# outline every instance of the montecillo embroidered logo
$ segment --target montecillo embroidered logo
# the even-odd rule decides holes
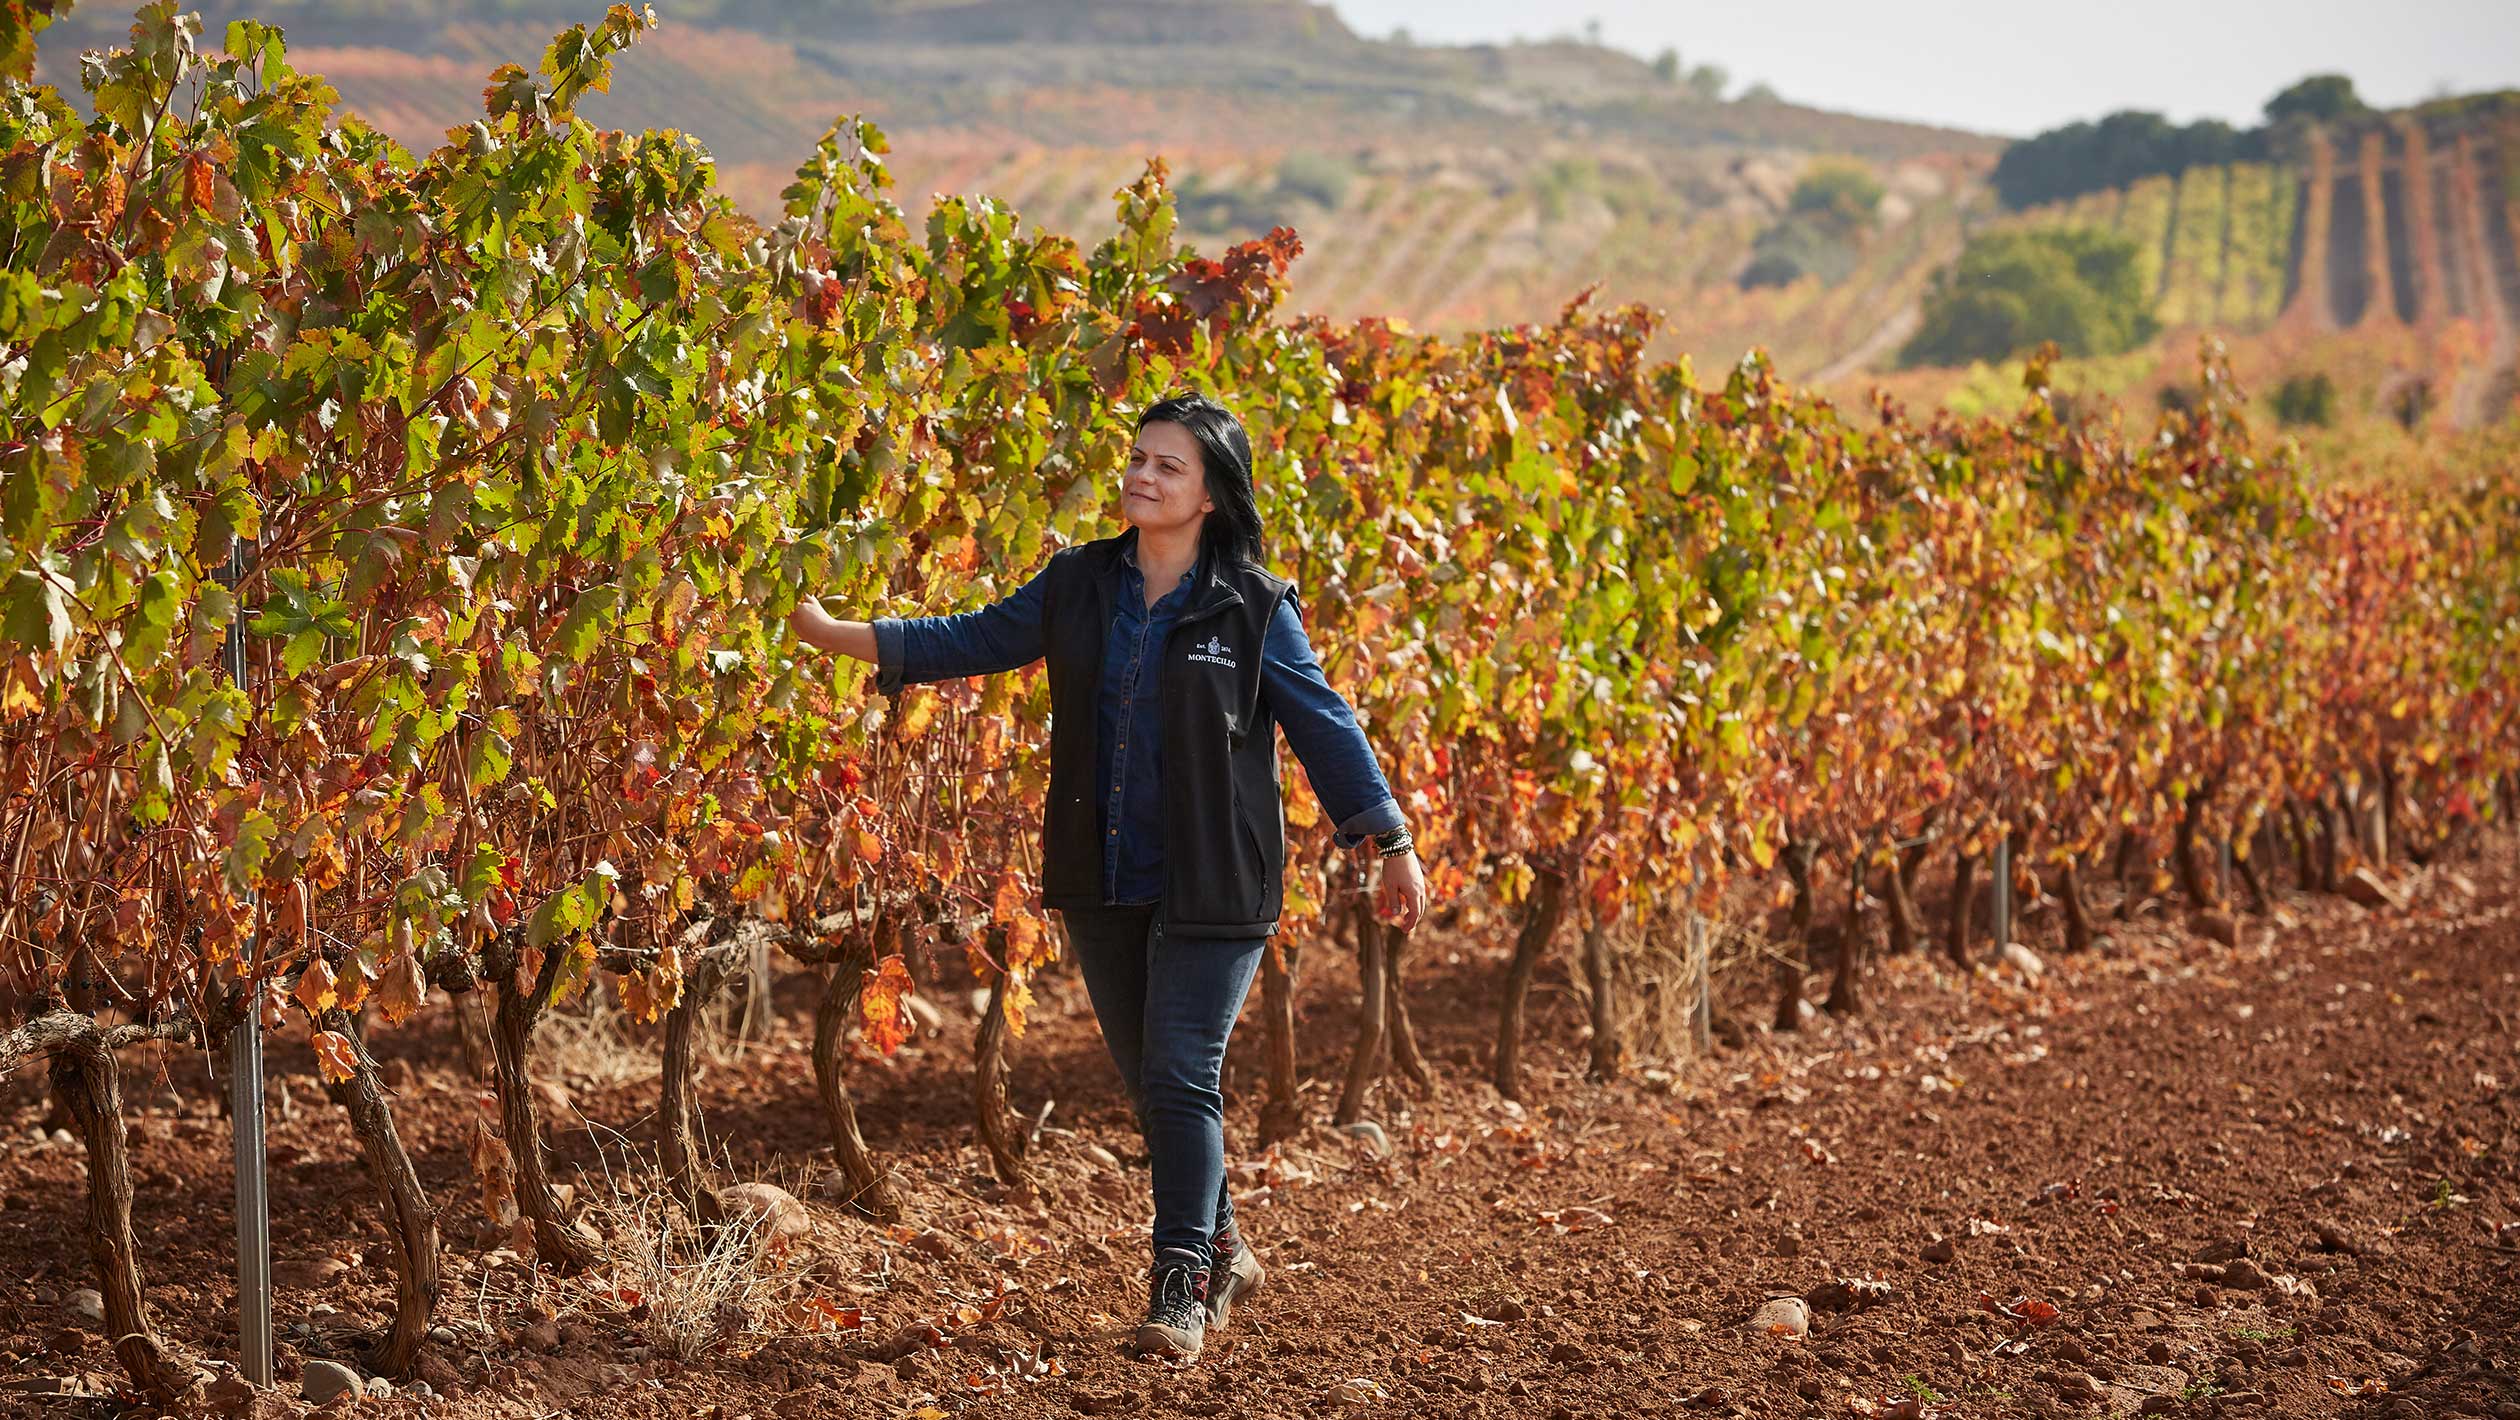
[[[1229,648],[1212,635],[1204,644],[1194,645],[1188,660],[1216,665],[1229,669],[1236,669],[1237,663],[1228,652]]]

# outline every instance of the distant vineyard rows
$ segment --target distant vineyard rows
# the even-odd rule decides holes
[[[2304,163],[2207,165],[2009,218],[2027,225],[2076,225],[2116,232],[2141,244],[2163,322],[2173,328],[2264,329],[2282,318],[2312,329],[2345,329],[2376,322],[2423,325],[2464,318],[2505,336],[2520,329],[2520,228],[2507,155],[2520,151],[2520,136],[2508,123],[2440,138],[2413,121],[2366,130],[2343,152],[2313,131]]]

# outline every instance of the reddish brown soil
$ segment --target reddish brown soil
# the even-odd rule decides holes
[[[404,1391],[364,1412],[463,1416],[1146,1415],[2055,1415],[2520,1415],[2520,984],[2520,877],[2507,843],[2461,873],[2415,874],[2407,914],[2294,898],[2229,950],[2143,916],[2106,950],[2026,982],[2008,971],[1964,980],[1916,958],[1881,967],[1866,1020],[1830,1022],[1607,1088],[1581,1081],[1581,1013],[1556,960],[1535,999],[1536,1067],[1519,1109],[1478,1081],[1500,941],[1429,951],[1411,993],[1444,1085],[1433,1100],[1381,1099],[1394,1157],[1325,1127],[1236,1173],[1246,1226],[1273,1270],[1269,1286],[1187,1371],[1123,1358],[1113,1343],[1140,1304],[1145,1170],[1076,984],[1053,978],[1014,1062],[1015,1106],[1029,1117],[1055,1094],[1034,1206],[1001,1201],[967,1126],[969,1011],[950,1001],[943,1033],[854,1072],[866,1131],[903,1183],[912,1223],[894,1234],[816,1201],[814,1236],[787,1287],[864,1310],[861,1331],[810,1335],[777,1323],[686,1367],[646,1355],[618,1306],[568,1304],[542,1329],[512,1307],[523,1277],[490,1257],[462,1147],[474,1105],[442,1026],[381,1038],[380,1053],[410,1062],[397,1112],[447,1220],[450,1344],[427,1363],[434,1399]],[[198,1059],[177,1058],[165,1080],[132,1083],[144,1266],[166,1335],[196,1355],[232,1347],[227,1142]],[[109,1386],[112,1359],[64,1301],[90,1279],[73,1230],[80,1152],[36,1141],[43,1101],[24,1080],[0,1097],[0,1276],[0,1372],[11,1385]],[[272,1146],[278,1257],[360,1259],[332,1280],[293,1277],[279,1299],[285,1371],[348,1347],[390,1304],[381,1231],[343,1121],[300,1072]],[[797,1015],[774,1044],[706,1080],[709,1119],[743,1177],[764,1176],[806,1194],[828,1160]],[[1324,1113],[1339,1070],[1353,976],[1317,971],[1306,987],[1305,1063]],[[1755,1333],[1761,1303],[1862,1277],[1888,1284],[1877,1305],[1816,1312],[1806,1341]],[[653,1105],[653,1081],[576,1095],[593,1118],[638,1136]],[[1252,1137],[1257,1027],[1234,1048],[1231,1129]],[[38,1399],[21,1388],[0,1397],[35,1414],[112,1414],[108,1400]],[[885,1362],[902,1327],[943,1318],[947,1343]],[[2017,1328],[1980,1300],[2051,1304],[2052,1324]],[[562,1177],[595,1156],[585,1129],[558,1129]],[[951,1321],[1003,1282],[1018,1288],[988,1321]],[[1089,1159],[1089,1145],[1120,1155],[1120,1174]]]

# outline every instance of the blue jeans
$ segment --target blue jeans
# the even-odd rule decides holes
[[[1156,1256],[1175,1248],[1212,1262],[1211,1240],[1232,1226],[1232,1208],[1226,1180],[1220,1081],[1228,1040],[1258,968],[1266,939],[1184,939],[1165,936],[1158,906],[1147,905],[1068,910],[1062,915],[1101,1029],[1131,1102],[1151,1161],[1154,1213],[1152,1244]]]

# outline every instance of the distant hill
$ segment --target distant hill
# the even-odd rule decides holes
[[[1293,272],[1298,306],[1330,315],[1393,314],[1432,329],[1549,317],[1585,285],[1670,312],[1668,344],[1720,365],[1765,344],[1791,373],[1815,373],[1876,348],[1936,265],[1957,250],[1959,212],[2002,144],[1981,135],[1851,116],[1765,98],[1723,101],[1635,56],[1582,43],[1420,46],[1357,36],[1328,7],[1295,0],[983,0],[974,4],[710,0],[661,8],[666,24],[622,63],[610,92],[582,106],[598,123],[685,129],[709,145],[730,191],[755,212],[771,211],[792,170],[834,116],[862,111],[887,128],[905,206],[921,209],[932,192],[995,194],[1033,223],[1091,239],[1109,220],[1111,193],[1160,152],[1183,189],[1185,230],[1208,249],[1285,222],[1302,233],[1308,252]],[[220,0],[202,7],[213,43],[229,18],[250,14],[283,24],[300,67],[327,75],[350,107],[418,151],[478,112],[484,75],[499,62],[534,62],[554,30],[601,13],[596,3],[339,0]],[[1845,279],[1743,291],[1735,283],[1802,170],[1822,154],[1872,166],[1889,190],[1876,236]],[[88,0],[44,39],[42,72],[64,81],[76,49],[117,40],[128,13]]]
[[[1442,47],[1363,37],[1308,0],[703,0],[664,7],[665,26],[622,61],[610,92],[582,105],[592,120],[629,128],[681,128],[707,143],[737,201],[764,215],[831,119],[863,112],[887,128],[903,203],[916,213],[934,193],[995,195],[1033,224],[1093,241],[1110,219],[1112,193],[1159,153],[1173,168],[1187,237],[1208,250],[1286,223],[1306,241],[1292,278],[1297,308],[1337,317],[1390,314],[1436,330],[1549,318],[1585,286],[1666,312],[1665,349],[1690,351],[1710,371],[1764,346],[1786,374],[1858,392],[1877,380],[1918,398],[1942,398],[1976,375],[1891,372],[1926,288],[1974,230],[2005,224],[2098,226],[2140,242],[2166,334],[2153,350],[2092,377],[2114,386],[2177,384],[2204,329],[2228,335],[2252,379],[2310,366],[2339,371],[2347,410],[2420,409],[2425,421],[2472,426],[2510,409],[2520,322],[2520,101],[2489,95],[2290,128],[2254,161],[2205,165],[2022,213],[2002,212],[1985,183],[2007,144],[1985,135],[1863,118],[1757,96],[1726,99],[1634,55],[1573,41]],[[327,75],[349,106],[417,151],[478,112],[484,76],[499,62],[535,62],[553,31],[599,14],[594,0],[218,0],[202,7],[214,43],[228,18],[250,15],[283,23],[300,67]],[[1772,253],[1798,250],[1793,194],[1805,175],[1852,165],[1881,189],[1867,223],[1798,277],[1769,270]],[[78,49],[119,40],[128,13],[90,0],[44,37],[40,73],[64,83]]]

